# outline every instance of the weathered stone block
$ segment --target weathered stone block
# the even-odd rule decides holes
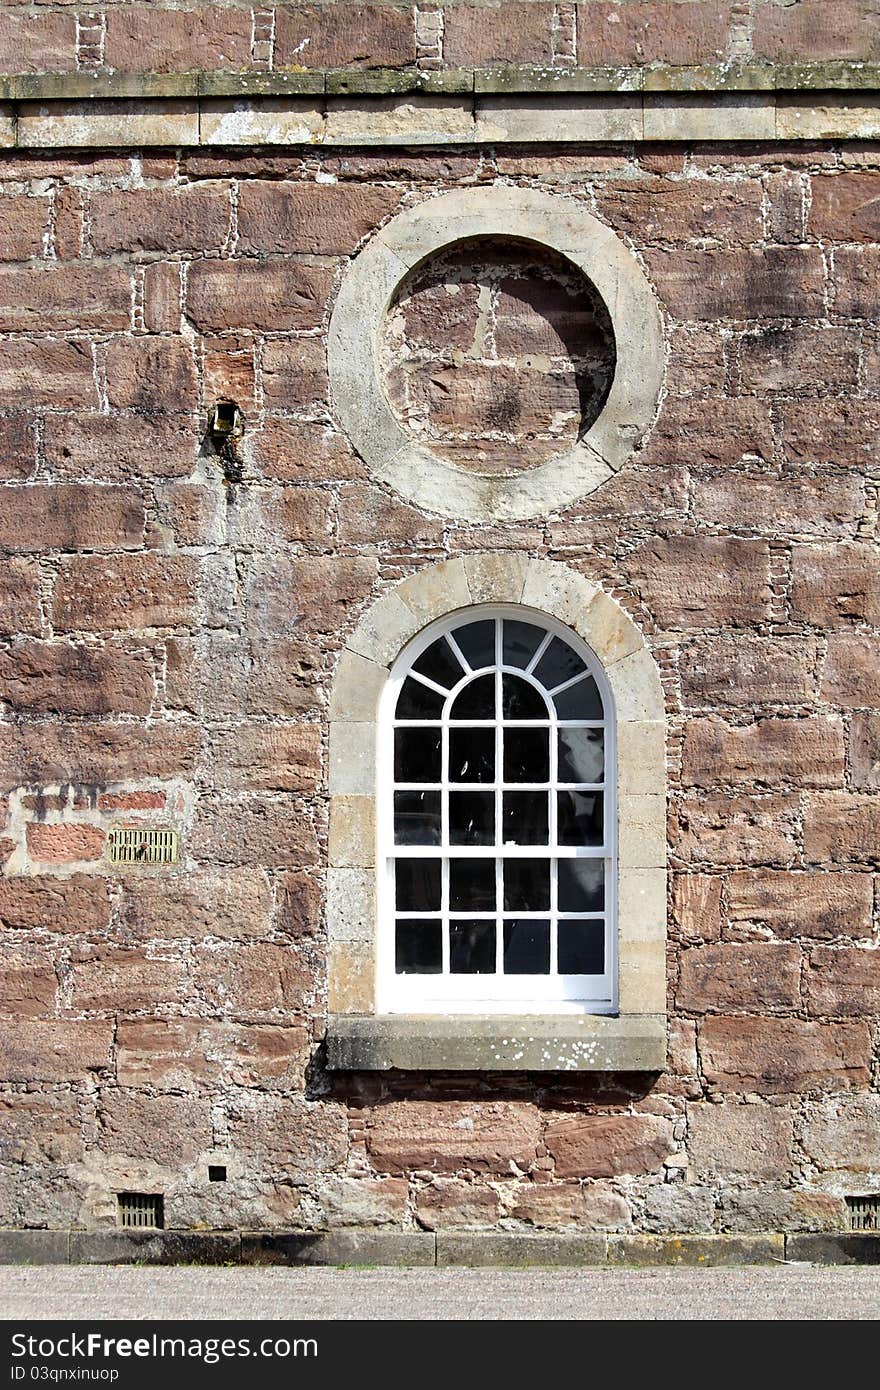
[[[570,1115],[552,1119],[545,1130],[544,1142],[555,1163],[557,1177],[612,1177],[624,1174],[643,1174],[657,1171],[672,1149],[672,1130],[668,1121],[655,1116],[643,1115],[598,1116],[594,1115]]]
[[[330,1227],[352,1227],[365,1228],[389,1225],[403,1225],[408,1215],[408,1184],[406,1179],[334,1176],[319,1184],[315,1196]]]
[[[82,556],[65,562],[59,572],[54,599],[54,624],[60,631],[129,631],[140,628],[191,626],[195,622],[198,591],[198,561],[192,557],[179,555],[139,554],[113,557]]]
[[[691,707],[718,704],[752,708],[768,704],[803,704],[814,698],[816,685],[815,666],[817,657],[815,642],[805,638],[763,638],[744,633],[732,639],[720,636],[695,640],[683,647],[679,666],[685,703]]]
[[[728,1103],[720,1105],[701,1102],[687,1106],[688,1150],[695,1170],[704,1179],[735,1177],[753,1182],[768,1178],[785,1176],[790,1172],[793,1135],[793,1117],[788,1110],[780,1106]]]
[[[768,479],[761,474],[725,473],[696,482],[693,512],[699,520],[718,526],[727,526],[733,517],[740,518],[740,525],[748,529],[775,536],[781,532],[838,537],[844,530],[852,531],[864,508],[864,486],[857,476],[818,473],[803,477],[788,473],[784,479]]]
[[[600,1183],[579,1184],[569,1183],[535,1183],[519,1186],[510,1214],[512,1218],[535,1228],[562,1229],[574,1226],[583,1230],[626,1230],[631,1224],[630,1208],[625,1199],[607,1185]]]
[[[858,381],[859,345],[854,330],[846,328],[816,328],[811,325],[796,324],[786,328],[768,327],[742,339],[740,351],[740,366],[743,388],[749,391],[776,392],[834,387],[855,387]],[[808,417],[803,403],[791,402],[786,405],[786,423]]]
[[[840,786],[843,781],[844,759],[843,726],[840,720],[817,717],[801,719],[762,719],[752,724],[733,726],[716,719],[692,719],[687,726],[684,744],[682,778],[685,785],[711,786],[726,782],[734,785],[761,784],[777,787],[781,784],[826,787]]]
[[[762,620],[768,615],[770,598],[768,551],[764,542],[725,538],[680,536],[666,540],[655,540],[641,547],[630,557],[627,568],[639,587],[644,602],[663,626],[690,628],[721,625],[739,626]]]
[[[301,1090],[311,1044],[306,1028],[271,1025],[216,1023],[200,1019],[173,1018],[169,1019],[121,1019],[118,1025],[117,1073],[119,1085],[199,1092],[206,1089],[224,1089],[231,1085],[268,1089]]]
[[[344,67],[402,66],[415,62],[415,36],[413,19],[410,10],[386,5],[348,6],[343,7],[314,5],[279,9],[276,21],[275,63],[280,67],[303,64],[308,67]]]
[[[77,550],[133,549],[142,543],[144,520],[143,500],[136,490],[118,487],[92,487],[68,484],[38,484],[20,487],[13,484],[4,488],[4,504],[0,518],[0,547],[11,551]]]
[[[880,1096],[865,1094],[829,1099],[809,1110],[804,1128],[803,1145],[808,1156],[823,1170],[874,1173],[880,1171]]]
[[[393,189],[348,184],[324,185],[251,182],[242,187],[238,209],[240,250],[264,254],[282,252],[340,255],[352,255],[360,241],[397,210],[400,195]]]
[[[7,929],[26,931],[40,930],[55,933],[76,933],[83,936],[103,931],[109,923],[110,906],[106,880],[78,875],[62,878],[44,877],[0,878],[0,925]]]
[[[729,795],[684,799],[674,807],[670,829],[670,840],[677,854],[687,863],[697,865],[790,864],[796,851],[795,836],[801,811],[797,798],[780,795],[753,796]]]
[[[120,906],[121,920],[127,939],[198,939],[206,936],[248,940],[267,936],[272,926],[272,894],[263,870],[249,866],[228,870],[205,869],[185,875],[163,876],[161,880],[144,876],[124,881]]]
[[[72,954],[69,979],[72,1005],[75,1011],[132,1012],[182,1003],[188,994],[183,962],[169,959],[167,955],[149,956],[141,950],[80,949]]]
[[[317,983],[303,958],[292,948],[266,944],[236,945],[225,943],[221,947],[198,946],[194,954],[196,988],[213,1014],[223,1018],[244,1018],[282,1013],[286,1016],[303,1010]]]
[[[107,18],[106,61],[111,68],[121,72],[192,72],[201,69],[245,69],[250,65],[251,19],[246,11],[205,6],[191,10],[170,10],[158,25],[154,13],[124,6],[113,11]]]
[[[112,265],[97,267],[80,264],[50,263],[38,269],[0,266],[0,330],[7,332],[32,332],[45,333],[69,331],[72,326],[105,332],[130,329],[131,283],[128,273],[121,267]]]
[[[311,1102],[268,1097],[257,1105],[246,1101],[230,1106],[229,1124],[230,1147],[245,1158],[249,1168],[275,1176],[279,1168],[293,1172],[314,1171],[327,1173],[342,1166],[347,1148],[347,1126],[344,1106],[331,1102]]]
[[[870,707],[880,708],[880,640],[870,634],[845,632],[829,634],[826,656],[822,671],[821,694],[830,703],[838,706],[863,708]]]
[[[800,1003],[800,982],[801,952],[796,946],[742,943],[738,944],[708,945],[683,951],[680,963],[680,976],[676,996],[679,1007],[691,1012],[723,1010],[759,1012],[764,1010],[797,1008]]]
[[[649,267],[661,298],[674,316],[682,321],[728,319],[823,318],[824,271],[820,252],[812,247],[695,251],[650,251],[647,256]]]
[[[115,338],[107,349],[107,395],[111,406],[144,412],[191,413],[198,405],[198,386],[193,354],[187,342],[179,338],[153,336],[131,338]],[[211,265],[215,262],[201,261],[195,265]]]
[[[56,995],[58,984],[52,955],[43,948],[24,947],[15,949],[7,949],[4,953],[4,969],[0,983],[0,1015],[14,1019],[35,1019],[55,1013]]]
[[[188,278],[187,314],[198,330],[225,331],[230,329],[279,330],[298,330],[316,328],[322,323],[332,282],[331,267],[279,259],[226,261],[206,260],[194,262]]]
[[[367,1146],[374,1168],[386,1172],[404,1172],[411,1168],[453,1173],[462,1169],[508,1174],[512,1163],[526,1170],[534,1160],[540,1136],[540,1116],[535,1106],[529,1103],[436,1101],[413,1100],[388,1103],[370,1111],[367,1124]]]
[[[777,870],[744,871],[731,874],[726,883],[728,921],[731,930],[741,934],[769,931],[781,938],[807,937],[811,938],[870,937],[872,930],[873,882],[872,874],[816,873]]]
[[[720,1091],[768,1094],[864,1086],[867,1082],[870,1051],[870,1031],[865,1024],[840,1023],[820,1024],[792,1018],[707,1017],[700,1027],[700,1048],[704,1072],[708,1081]]]
[[[850,728],[850,746],[849,757],[852,782],[855,788],[865,790],[876,790],[880,785],[880,716],[872,714],[857,714],[853,716]]]
[[[0,404],[5,408],[19,408],[24,398],[34,407],[73,408],[98,405],[98,401],[90,343],[84,340],[67,342],[53,339],[7,341],[0,344]]]
[[[492,1226],[498,1218],[500,1209],[498,1195],[494,1188],[456,1178],[435,1178],[430,1184],[416,1191],[416,1218],[420,1226],[429,1231]]]
[[[238,726],[232,741],[224,731],[208,743],[206,754],[212,765],[213,780],[216,787],[258,791],[315,792],[321,780],[321,730],[318,724],[301,723],[296,725],[243,724]]]
[[[151,476],[167,477],[190,475],[194,465],[197,443],[197,427],[193,419],[174,417],[169,419],[87,415],[47,415],[44,424],[44,449],[57,477],[84,480],[97,479],[114,482]]]
[[[820,946],[810,953],[805,978],[805,998],[808,1013],[815,1017],[858,1017],[871,1018],[880,1015],[880,959],[876,949],[849,947],[840,948]]]
[[[113,712],[146,715],[150,709],[154,692],[153,666],[148,652],[134,649],[128,644],[112,642],[98,648],[71,643],[23,640],[0,652],[0,696],[12,709],[26,713],[66,713],[93,715]]]
[[[13,725],[0,728],[0,787],[5,790],[24,784],[71,783],[102,784],[185,775],[192,771],[200,742],[197,729],[161,722],[148,726],[97,721],[91,724],[36,721],[28,725]]]
[[[654,0],[640,5],[632,11],[601,0],[597,3],[578,5],[578,53],[581,64],[602,66],[635,65],[652,62],[690,65],[715,62],[726,53],[729,6],[722,0],[711,0],[698,6],[685,23],[675,4]]]
[[[835,793],[812,793],[807,797],[804,821],[804,849],[807,859],[813,862],[844,863],[850,861],[872,862],[880,856],[880,800],[869,795],[843,792]]]
[[[206,1101],[175,1097],[160,1097],[109,1089],[100,1099],[97,1120],[97,1146],[104,1153],[171,1166],[192,1162],[200,1153],[211,1148],[213,1137],[210,1106]]]
[[[95,193],[90,200],[91,243],[96,253],[101,254],[186,250],[204,251],[221,249],[228,235],[229,223],[229,199],[227,189],[222,186],[201,186],[181,187],[172,191],[164,189],[115,190]]]
[[[0,573],[0,631],[5,635],[33,633],[40,631],[39,570],[35,561],[28,559],[6,558]]]
[[[840,626],[853,619],[875,624],[880,620],[880,574],[873,549],[867,545],[839,542],[832,546],[794,546],[792,552],[792,611],[795,618],[819,626]]]
[[[0,1079],[15,1082],[62,1082],[84,1080],[88,1072],[100,1072],[109,1067],[113,1028],[110,1022],[61,1021],[4,1023],[1,1027],[2,1045],[0,1049]]]

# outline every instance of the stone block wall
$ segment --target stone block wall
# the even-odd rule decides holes
[[[880,834],[880,578],[877,524],[879,157],[874,145],[427,150],[3,154],[0,158],[0,766],[0,946],[0,1211],[9,1226],[114,1225],[117,1190],[164,1191],[168,1226],[253,1228],[353,1225],[728,1231],[845,1228],[845,1195],[880,1188],[876,1038],[880,1001],[876,892]],[[478,548],[564,560],[612,593],[643,631],[664,674],[669,723],[670,1057],[663,1076],[331,1077],[324,1069],[327,695],[341,645],[370,601],[425,564]],[[635,249],[665,309],[668,355],[664,400],[651,438],[615,479],[563,513],[501,527],[428,516],[374,483],[339,428],[328,395],[324,334],[348,259],[396,211],[452,187],[500,180],[579,200]],[[106,830],[136,824],[170,826],[180,833],[181,862],[168,870],[106,863]],[[238,402],[246,428],[232,455],[220,456],[207,437],[208,410],[221,397]],[[810,22],[804,4],[756,6],[756,35]],[[622,5],[614,34],[635,45],[626,11],[700,9],[708,37],[731,7]],[[2,22],[71,28],[77,15],[61,6],[5,13]],[[574,6],[514,6],[516,24],[548,22]],[[228,6],[226,33],[251,43],[251,11]],[[390,6],[378,33],[412,35],[412,14]],[[107,6],[107,43],[118,19],[132,26],[145,7]],[[226,1183],[209,1182],[208,1163],[227,1166]]]
[[[23,73],[93,71],[170,73],[210,70],[254,71],[347,67],[419,67],[425,70],[515,63],[539,67],[612,67],[661,63],[677,65],[714,64],[726,61],[790,62],[796,54],[804,61],[880,59],[876,0],[794,0],[754,0],[750,5],[724,0],[591,0],[568,4],[529,0],[470,2],[466,0],[410,5],[393,2],[362,5],[350,0],[335,3],[256,5],[249,0],[231,0],[225,4],[169,4],[106,0],[89,6],[62,0],[9,0],[0,19],[0,71]]]

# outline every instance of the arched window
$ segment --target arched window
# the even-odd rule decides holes
[[[406,647],[392,668],[381,703],[377,768],[378,825],[379,1004],[386,1012],[612,1012],[616,1008],[615,913],[615,725],[612,695],[600,664],[587,645],[560,621],[516,604],[472,607],[431,625]]]

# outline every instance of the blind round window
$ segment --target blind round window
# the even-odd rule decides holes
[[[594,656],[576,636],[555,621],[512,607],[471,610],[434,626],[413,643],[394,668],[388,687],[380,750],[380,966],[385,1007],[393,1011],[538,1009],[550,1002],[601,1013],[614,1007],[613,945],[614,733],[606,681]]]

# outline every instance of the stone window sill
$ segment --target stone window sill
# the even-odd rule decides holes
[[[570,1072],[574,1071],[659,1072],[666,1067],[666,1019],[661,1013],[612,1017],[592,1015],[522,1016],[490,1015],[384,1015],[380,1016],[334,1015],[329,1020],[327,1036],[327,1067],[339,1071],[523,1071]]]

